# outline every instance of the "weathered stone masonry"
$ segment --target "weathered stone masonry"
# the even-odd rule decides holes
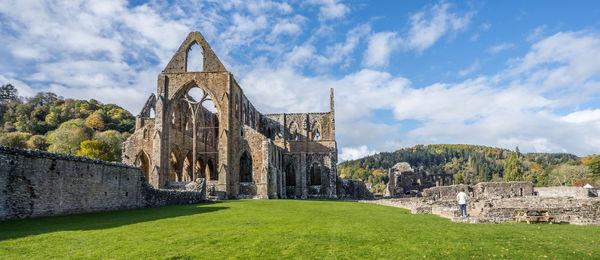
[[[232,75],[226,69],[199,32],[191,32],[158,77],[157,94],[151,94],[141,112],[136,118],[136,131],[123,145],[123,162],[140,167],[151,185],[157,188],[167,188],[199,178],[206,179],[208,194],[212,198],[298,198],[321,197],[357,197],[352,194],[337,194],[338,190],[343,191],[362,190],[358,188],[337,187],[337,183],[352,184],[338,179],[336,172],[337,156],[337,146],[335,138],[335,117],[332,89],[329,111],[320,113],[297,113],[263,114],[256,109]],[[200,47],[202,54],[202,71],[188,71],[188,57],[191,47]],[[190,93],[198,88],[203,92],[202,97],[192,98]],[[212,103],[217,111],[212,111],[205,105]]]
[[[24,150],[0,146],[0,220],[17,219],[44,216],[51,216],[103,211],[140,208],[192,203],[197,203],[205,200],[205,191],[196,192],[190,191],[158,190],[147,184],[139,168],[119,163],[106,162],[85,157],[71,156],[38,151]]]

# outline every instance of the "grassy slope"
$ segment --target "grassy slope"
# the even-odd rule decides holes
[[[369,204],[329,201],[267,200],[237,200],[211,204],[189,205],[137,210],[0,222],[0,258],[6,259],[39,258],[184,258],[265,257],[310,258],[318,257],[345,258],[441,258],[465,258],[473,256],[486,258],[507,257],[524,259],[543,258],[600,258],[600,226],[586,226],[512,223],[506,224],[466,224],[454,223],[434,215],[411,215],[406,210]]]

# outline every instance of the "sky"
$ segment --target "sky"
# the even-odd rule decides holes
[[[288,2],[231,0],[207,1],[55,1],[5,0],[0,2],[0,84],[13,83],[24,97],[40,91],[50,91],[69,98],[96,99],[104,103],[116,103],[137,115],[150,94],[156,91],[157,77],[190,31],[200,31],[226,67],[234,76],[257,109],[263,113],[300,112],[324,112],[329,110],[329,88],[335,88],[336,132],[340,161],[349,160],[380,152],[392,151],[418,144],[478,144],[514,150],[518,146],[521,152],[567,152],[581,156],[600,153],[600,1],[419,1],[313,0]]]

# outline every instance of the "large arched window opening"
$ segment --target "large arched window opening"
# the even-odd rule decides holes
[[[203,176],[210,180],[218,180],[218,175],[212,162],[218,160],[218,132],[219,130],[218,109],[209,93],[203,89],[193,85],[183,96],[181,100],[186,107],[186,114],[189,126],[185,126],[190,129],[192,140],[185,140],[186,144],[191,144],[192,152],[192,158],[190,158],[190,166],[195,162],[194,172],[190,175],[191,180]],[[209,161],[197,165],[200,157],[205,158],[211,158],[213,161]]]
[[[187,54],[187,58],[186,71],[189,72],[199,71],[203,71],[203,63],[204,61],[202,48],[196,43],[195,43],[188,49]]]
[[[286,168],[285,172],[286,174],[286,186],[296,186],[296,176],[294,166],[291,164],[289,164]]]
[[[311,186],[314,185],[321,185],[321,168],[319,164],[317,163],[313,163],[310,170],[310,178],[309,182]]]
[[[240,182],[251,182],[253,181],[252,174],[252,161],[251,157],[247,151],[244,151],[240,158]]]
[[[133,164],[141,169],[144,176],[146,182],[150,182],[149,169],[150,165],[148,157],[142,150],[136,157],[135,163]]]

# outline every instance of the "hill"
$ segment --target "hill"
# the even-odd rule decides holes
[[[135,125],[135,118],[131,113],[117,105],[111,104],[103,104],[94,99],[86,100],[66,99],[50,92],[39,92],[35,96],[27,98],[19,97],[17,89],[8,84],[0,86],[0,145],[21,148],[35,149],[66,154],[86,156],[109,161],[121,161],[121,143],[133,132]]]
[[[474,145],[452,144],[441,144],[439,145],[419,145],[391,152],[381,153],[355,160],[343,162],[337,166],[338,173],[341,177],[361,180],[372,184],[374,192],[381,194],[388,181],[388,169],[398,162],[407,162],[413,167],[422,167],[430,174],[437,174],[441,173],[454,174],[456,183],[474,184],[489,181],[532,181],[536,186],[559,185],[571,185],[576,181],[588,178],[588,182],[600,179],[600,158],[595,155],[580,158],[574,155],[566,153],[520,153],[517,148],[515,152],[505,149]]]

